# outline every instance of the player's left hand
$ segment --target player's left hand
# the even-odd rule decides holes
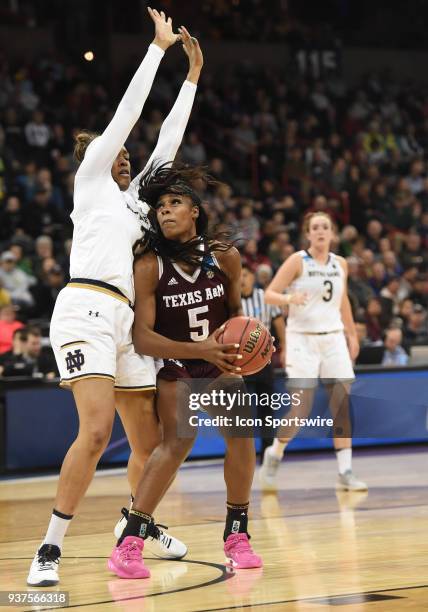
[[[182,25],[179,30],[181,37],[183,49],[188,57],[189,61],[189,69],[201,69],[203,65],[203,55],[197,39],[191,36],[187,29]]]
[[[355,361],[358,355],[360,350],[359,343],[358,339],[356,335],[351,335],[353,336],[348,336],[347,339],[348,347],[350,355],[352,361]]]

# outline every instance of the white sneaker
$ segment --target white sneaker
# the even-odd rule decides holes
[[[365,491],[369,489],[366,483],[360,480],[358,480],[351,470],[347,470],[344,474],[339,474],[336,486],[336,489],[340,490],[351,491]]]
[[[150,526],[151,535],[145,539],[145,550],[149,550],[152,554],[159,558],[166,559],[181,559],[186,555],[188,550],[185,544],[171,535],[164,532],[163,530],[168,528],[163,525],[157,525],[153,522]],[[118,522],[114,529],[114,534],[117,539],[121,537],[128,520],[129,512],[127,508],[122,508],[121,512],[123,516]]]
[[[272,446],[268,446],[265,451],[262,464],[259,471],[259,479],[261,484],[262,490],[270,492],[276,492],[278,487],[276,482],[278,470],[282,460],[280,459],[272,453]]]
[[[27,586],[44,587],[58,585],[59,579],[58,570],[61,552],[57,545],[43,544],[37,551],[30,568],[30,571],[27,580]]]

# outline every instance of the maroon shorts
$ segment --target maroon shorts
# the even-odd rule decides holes
[[[180,379],[214,379],[218,377],[222,374],[221,370],[211,363],[201,360],[184,360],[164,359],[164,366],[159,370],[157,377],[165,380],[172,381]]]

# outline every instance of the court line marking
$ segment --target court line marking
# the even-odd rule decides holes
[[[202,588],[223,582],[233,577],[236,573],[228,571],[228,567],[225,565],[215,563],[193,560],[178,560],[175,562],[188,563],[207,566],[220,570],[221,575],[211,580],[201,583],[171,590],[148,594],[144,594],[121,598],[85,603],[74,604],[66,606],[44,607],[45,608],[37,607],[38,612],[62,609],[77,608],[87,606],[93,606],[130,601],[149,598],[194,590],[200,588]],[[34,607],[31,608],[22,612],[34,612]],[[109,581],[114,580],[122,580],[118,577],[112,578],[112,576]],[[106,559],[109,557],[91,557],[94,558],[99,558]]]
[[[251,522],[266,520],[271,520],[295,518],[306,517],[312,517],[329,515],[340,514],[340,509],[336,510],[314,513],[293,514],[287,515],[287,514],[275,516],[251,518]],[[385,506],[370,508],[354,508],[353,511],[365,513],[382,510],[406,509],[413,508],[421,508],[428,507],[428,503],[424,503],[421,504],[389,506]],[[193,526],[194,527],[219,524],[223,524],[225,520],[212,519],[208,519],[201,523],[192,523],[176,524],[171,526],[171,529]],[[17,539],[11,540],[4,540],[0,543],[0,547],[4,544],[18,543],[23,541],[32,542],[26,538],[21,540]],[[33,557],[16,558],[10,557],[4,558],[0,557],[0,561],[13,560],[33,559]],[[111,532],[101,532],[95,535],[101,536]],[[92,534],[80,534],[82,535],[72,537],[77,537],[86,536]],[[28,501],[26,500],[18,500],[21,501]]]
[[[218,608],[202,609],[195,610],[194,612],[218,612],[247,608],[253,608],[268,605],[277,605],[287,603],[314,602],[315,603],[321,599],[327,598],[331,600],[361,595],[376,594],[416,589],[421,589],[428,588],[428,584],[423,585],[409,586],[376,590],[378,589],[372,589],[367,591],[330,595],[323,595],[305,598],[299,598],[286,600],[270,601],[234,606],[230,606]]]
[[[7,474],[2,474],[0,477],[0,486],[6,484],[13,484],[43,481],[49,481],[59,479],[59,471],[54,474],[52,474],[29,476],[18,476],[9,478]],[[194,468],[214,467],[219,466],[223,467],[223,462],[215,458],[213,459],[199,459],[190,461],[185,463],[180,466],[180,470],[183,469],[187,470]],[[94,474],[94,478],[100,478],[106,476],[121,476],[127,474],[127,467],[113,467],[97,470]]]

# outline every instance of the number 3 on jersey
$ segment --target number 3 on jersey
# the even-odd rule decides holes
[[[326,290],[322,298],[325,302],[329,302],[332,298],[333,294],[333,284],[330,280],[325,280],[323,284],[326,289]]]
[[[207,313],[209,309],[208,304],[203,306],[194,308],[188,310],[189,324],[190,329],[199,329],[199,331],[190,331],[190,337],[192,341],[202,341],[208,338],[209,334],[209,319],[198,319],[198,315],[200,315],[203,313]]]

